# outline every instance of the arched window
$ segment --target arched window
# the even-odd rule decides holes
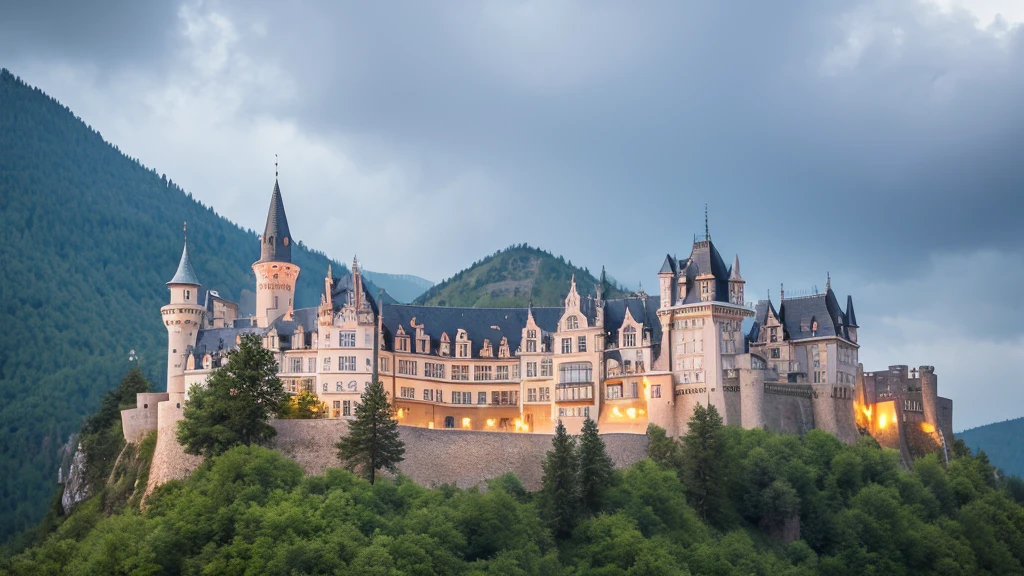
[[[566,318],[566,330],[573,330],[578,329],[578,320],[575,315],[571,315]]]
[[[634,326],[628,326],[623,330],[622,347],[632,347],[636,346],[636,330]]]
[[[450,416],[447,416],[444,421],[444,427],[447,428],[454,428],[454,417]]]

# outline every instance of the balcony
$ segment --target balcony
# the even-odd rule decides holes
[[[612,378],[646,374],[645,366],[641,363],[638,365],[626,368],[620,367],[607,369],[607,377]]]
[[[574,383],[572,384],[560,384],[555,386],[555,402],[592,402],[594,398],[593,383],[584,384]]]

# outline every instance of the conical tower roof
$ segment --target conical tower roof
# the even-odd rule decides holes
[[[264,232],[261,238],[261,257],[259,262],[291,262],[291,248],[293,243],[287,221],[284,205],[278,181],[276,178]]]
[[[188,250],[187,239],[186,239],[178,268],[173,278],[166,284],[171,285],[176,284],[201,285],[195,273],[190,261]]]

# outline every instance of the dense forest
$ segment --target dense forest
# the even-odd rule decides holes
[[[984,455],[974,456],[960,442],[947,465],[933,453],[904,470],[897,452],[881,448],[868,436],[852,447],[817,429],[801,437],[719,426],[681,443],[652,428],[650,458],[613,473],[592,507],[567,508],[565,497],[552,499],[548,477],[541,492],[529,493],[513,474],[490,481],[486,489],[424,488],[402,477],[370,483],[342,469],[329,469],[324,475],[305,477],[301,467],[274,451],[258,446],[239,446],[210,459],[186,480],[171,482],[153,492],[145,507],[102,493],[82,503],[67,519],[53,518],[37,533],[31,547],[0,559],[0,574],[272,574],[429,575],[634,575],[731,574],[786,575],[1017,574],[1024,572],[1024,483],[1013,477],[998,478]],[[546,474],[565,469],[546,465]]]
[[[0,412],[0,541],[38,522],[55,485],[61,446],[129,368],[129,350],[137,351],[138,364],[159,390],[164,387],[166,334],[158,311],[168,298],[165,282],[173,275],[182,251],[182,222],[187,221],[192,262],[202,283],[225,297],[255,304],[250,291],[255,282],[250,266],[259,256],[257,233],[236,226],[190,196],[173,181],[120,152],[60,103],[5,71],[0,71],[0,228],[3,232],[0,248],[4,279],[0,284]],[[324,254],[307,249],[300,241],[292,256],[302,270],[295,297],[299,306],[316,306],[329,260]],[[252,190],[252,202],[269,202],[273,184],[268,178],[265,190]],[[345,271],[344,265],[334,261],[334,271]]]
[[[577,267],[560,256],[556,257],[549,252],[520,243],[498,251],[432,287],[416,299],[414,303],[441,306],[476,307],[524,307],[532,300],[535,306],[561,306],[568,291],[570,280],[575,274],[578,292],[583,296],[595,295],[598,281],[586,268]],[[622,296],[624,292],[620,287],[607,283],[604,289],[605,296],[610,298]]]
[[[983,450],[988,456],[993,464],[1001,469],[1006,473],[1020,477],[1024,477],[1024,418],[1017,418],[969,429],[956,434],[957,438],[962,439],[971,449],[976,451]]]

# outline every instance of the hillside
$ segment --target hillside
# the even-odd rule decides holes
[[[405,274],[394,274],[368,271],[364,269],[363,275],[379,287],[385,290],[400,303],[410,303],[434,285],[433,282],[417,276]]]
[[[0,419],[5,427],[0,437],[0,540],[38,521],[55,486],[61,444],[81,425],[83,415],[93,412],[101,395],[117,384],[129,367],[128,350],[137,350],[140,367],[158,390],[165,386],[166,334],[158,311],[168,298],[165,283],[175,271],[182,248],[182,221],[187,221],[192,262],[202,284],[245,306],[255,282],[250,266],[259,256],[257,235],[230,222],[196,200],[169,179],[119,151],[60,103],[5,71],[0,71],[0,228],[3,232],[0,250],[4,279],[0,284]],[[300,240],[292,257],[303,270],[296,291],[297,306],[316,306],[329,260],[324,254],[308,250]],[[268,179],[265,189],[252,191],[254,202],[269,202],[273,183]],[[334,270],[344,270],[343,264],[333,262]],[[287,182],[281,182],[287,203]]]
[[[560,256],[556,257],[549,252],[523,244],[512,246],[488,256],[429,289],[415,300],[416,304],[469,307],[525,307],[532,299],[535,306],[561,306],[568,290],[570,279],[575,275],[579,293],[583,296],[596,294],[597,279],[586,269],[577,267]],[[605,297],[616,297],[622,295],[622,291],[611,285],[605,285]]]
[[[956,434],[957,439],[962,439],[973,451],[983,450],[989,458],[992,464],[1009,474],[1024,478],[1024,417],[973,428]]]

